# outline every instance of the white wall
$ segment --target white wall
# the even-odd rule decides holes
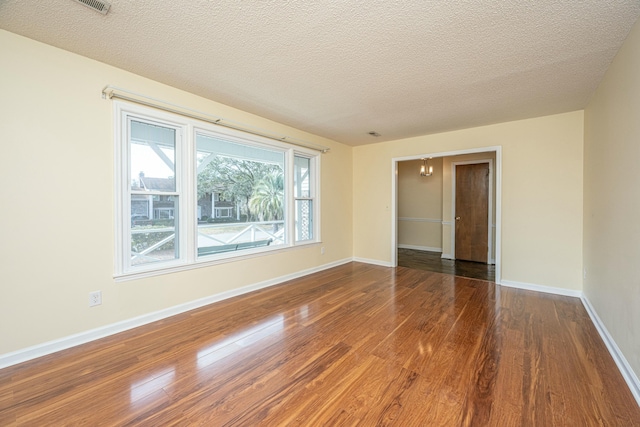
[[[352,257],[352,151],[350,147],[284,126],[71,53],[0,30],[0,137],[2,152],[0,159],[1,188],[0,237],[1,288],[0,305],[0,355],[129,319],[224,292],[346,259]],[[330,153],[322,156],[322,238],[326,253],[321,255],[319,245],[211,267],[118,283],[114,282],[114,150],[112,102],[101,98],[101,90],[109,84],[277,133],[281,133],[331,147]],[[88,293],[95,290],[103,291],[103,305],[88,308]]]
[[[585,111],[584,220],[584,265],[586,272],[584,283],[584,292],[636,375],[640,376],[640,158],[640,22],[636,24],[611,65]]]

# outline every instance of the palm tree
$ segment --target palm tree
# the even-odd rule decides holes
[[[282,169],[277,165],[243,159],[238,159],[220,156],[215,156],[197,176],[198,199],[215,192],[222,193],[226,201],[240,202],[246,207],[247,221],[256,216],[253,212],[250,201],[254,193],[254,189],[264,176],[274,172],[282,175]]]
[[[282,170],[278,170],[270,172],[266,175],[254,186],[252,196],[249,202],[249,206],[254,215],[256,215],[260,221],[278,221],[284,219],[284,179]],[[277,226],[276,224],[273,231],[277,231]]]

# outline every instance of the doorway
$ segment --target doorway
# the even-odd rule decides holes
[[[431,264],[441,264],[445,270],[454,268],[459,271],[457,264],[465,263],[462,258],[475,260],[469,264],[475,264],[478,268],[492,270],[495,274],[495,282],[500,284],[501,274],[501,249],[500,245],[501,225],[501,147],[484,147],[486,148],[444,152],[429,152],[413,156],[392,159],[392,225],[391,267],[397,266],[399,255],[405,260],[417,250],[416,254],[430,259]],[[457,231],[455,217],[464,212],[465,219],[469,216],[460,206],[456,208],[456,186],[460,190],[465,183],[455,181],[456,174],[464,178],[465,171],[477,169],[474,173],[482,178],[488,190],[486,201],[487,211],[478,216],[483,219],[481,226],[472,225],[474,230],[483,236],[470,238],[476,243],[480,241],[480,250],[476,249],[469,256],[459,252],[464,249],[464,244],[459,240],[456,245],[456,235],[463,236],[465,232],[458,227]],[[442,215],[437,217],[431,212],[406,212],[407,189],[405,185],[408,179],[401,179],[407,173],[412,176],[417,165],[424,158],[430,158],[443,163],[441,193]],[[440,245],[434,244],[435,240],[416,241],[417,229],[432,228],[436,226],[442,231]],[[399,213],[398,195],[402,193],[402,206]],[[471,214],[485,210],[472,207]],[[431,252],[439,252],[440,263]],[[478,193],[472,188],[471,194]],[[490,171],[487,178],[487,165]],[[399,180],[403,186],[399,189]],[[414,200],[410,205],[417,205]],[[421,197],[419,193],[414,197]],[[403,171],[401,176],[399,170]]]
[[[398,266],[446,274],[466,277],[486,281],[495,282],[495,267],[494,265],[468,261],[445,259],[441,257],[440,252],[424,251],[399,247],[398,250]]]

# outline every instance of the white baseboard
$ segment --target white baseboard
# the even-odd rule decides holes
[[[398,244],[397,247],[399,248],[417,250],[421,251],[434,252],[442,252],[442,248],[436,247],[418,246],[412,245]]]
[[[638,404],[640,407],[640,381],[607,329],[587,297],[583,295],[581,299],[584,306],[605,344]]]
[[[364,258],[357,257],[353,257],[352,261],[357,262],[365,263],[375,265],[386,267],[390,267],[392,266],[390,262]]]
[[[580,291],[531,284],[512,281],[503,280],[500,285],[504,286],[535,291],[580,298],[584,307],[601,337],[639,406],[640,404],[640,381],[614,340],[599,317],[596,311],[586,296]]]
[[[0,369],[53,353],[105,337],[191,310],[230,298],[275,285],[354,261],[387,267],[391,263],[377,260],[355,257],[337,261],[236,289],[224,292],[172,307],[83,332],[16,351],[0,355]],[[500,285],[510,287],[534,291],[581,298],[582,303],[603,340],[636,400],[640,406],[640,381],[599,317],[588,299],[579,291],[512,281],[503,280]]]
[[[290,274],[206,297],[182,304],[115,323],[33,346],[0,355],[0,369],[73,347],[102,338],[172,316],[230,298],[268,287],[351,262],[352,258],[348,258]]]
[[[444,254],[444,252],[441,256],[442,259],[447,259],[454,260],[455,258],[450,254]]]
[[[500,283],[501,286],[509,287],[540,292],[553,294],[574,297],[580,298],[583,296],[582,291],[562,288],[552,287],[521,282],[505,280],[503,279]]]

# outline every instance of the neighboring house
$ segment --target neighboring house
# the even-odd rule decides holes
[[[134,224],[140,221],[162,219],[171,219],[175,217],[175,203],[172,196],[164,195],[147,195],[138,194],[132,195],[131,202],[131,219]],[[175,191],[175,177],[164,178],[146,177],[144,172],[140,172],[137,180],[133,180],[132,185],[132,190],[141,191]]]
[[[147,195],[137,194],[132,196],[131,203],[131,215],[132,221],[139,225],[140,221],[163,219],[171,219],[175,217],[175,203],[172,199],[172,196],[162,195]],[[239,219],[239,210],[234,202],[224,200],[221,192],[207,193],[198,200],[197,205],[197,216],[200,221],[202,218],[229,219],[235,218]],[[175,191],[175,181],[174,177],[164,178],[146,177],[144,172],[140,172],[137,179],[133,180],[132,185],[132,190],[141,191]]]
[[[207,193],[198,200],[198,210],[197,214],[200,221],[203,217],[218,219],[233,219],[231,218],[239,219],[240,211],[238,206],[233,202],[224,200],[221,192],[216,192],[212,193]]]

